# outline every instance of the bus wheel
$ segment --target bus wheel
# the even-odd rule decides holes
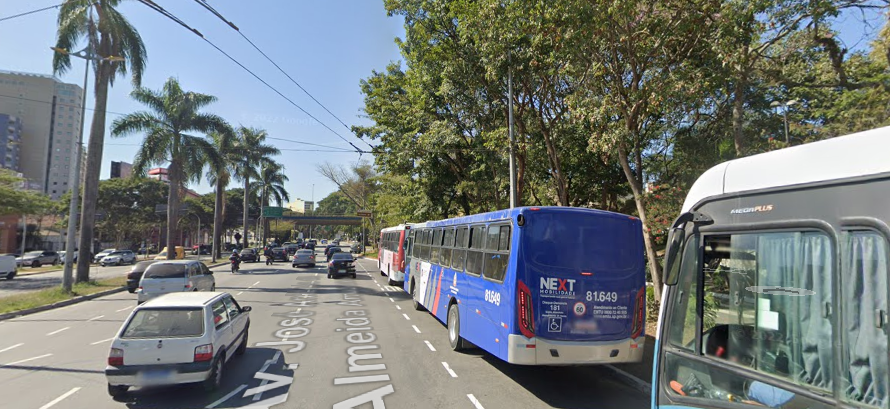
[[[411,282],[411,287],[410,285],[411,290],[413,306],[415,310],[420,311],[424,310],[424,309],[423,305],[419,302],[418,301],[417,287],[415,285],[413,279]]]
[[[465,347],[465,343],[463,339],[460,335],[460,321],[458,309],[458,305],[455,303],[450,305],[448,312],[448,334],[451,347],[453,351],[462,351]]]

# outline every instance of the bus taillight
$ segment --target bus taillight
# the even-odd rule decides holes
[[[518,307],[519,327],[520,331],[526,338],[534,338],[534,317],[532,303],[531,293],[528,287],[520,280],[518,280]]]
[[[645,286],[639,290],[635,298],[635,305],[631,338],[635,339],[640,336],[644,328],[645,306],[646,287]]]

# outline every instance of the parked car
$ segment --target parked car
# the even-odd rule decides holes
[[[246,248],[239,252],[242,262],[255,262],[259,261],[259,259],[257,251],[251,248]]]
[[[16,259],[17,265],[20,266],[29,266],[35,268],[39,267],[44,264],[58,265],[60,261],[59,253],[52,251],[31,251],[24,254],[24,255]]]
[[[307,250],[298,250],[293,257],[292,262],[292,267],[297,267],[301,265],[305,265],[315,267],[316,265],[315,252],[311,250]]]
[[[152,300],[135,308],[120,329],[112,342],[105,371],[109,394],[116,398],[123,397],[131,386],[153,386],[201,383],[206,392],[220,388],[224,375],[225,364],[235,355],[244,355],[248,346],[249,319],[250,306],[242,306],[228,293],[213,292],[209,293],[188,293],[172,294]]]
[[[17,263],[15,257],[11,255],[0,255],[0,277],[4,277],[8,280],[12,280],[17,273]]]
[[[352,255],[345,253],[335,253],[328,264],[328,270],[327,277],[332,278],[341,275],[351,276],[354,280],[356,277],[356,271],[354,263],[355,260]]]
[[[58,252],[60,259],[60,263],[64,265],[66,258],[66,252],[64,251],[60,251],[62,252]],[[73,262],[75,262],[76,263],[78,259],[78,255],[79,251],[75,250],[71,252],[72,254]]]
[[[325,239],[322,239],[321,242],[321,244],[326,244],[329,242]]]
[[[115,251],[117,250],[115,249],[105,249],[96,254],[93,259],[93,263],[98,264],[101,262],[102,258]]]
[[[336,247],[332,247],[326,251],[327,261],[330,261],[335,254],[344,252],[340,249],[342,248],[334,246]]]
[[[147,267],[143,274],[136,292],[138,303],[143,303],[151,299],[168,293],[179,292],[204,291],[215,291],[215,280],[212,272],[203,263],[194,260],[159,261]]]
[[[184,259],[185,254],[184,247],[180,246],[175,246],[175,253],[176,251],[175,259],[180,260]],[[155,257],[155,260],[167,260],[168,248],[164,247],[160,253]]]
[[[134,264],[127,276],[127,289],[129,293],[135,293],[135,292],[139,286],[140,281],[147,267],[159,261],[155,260],[144,260],[146,261],[141,261]]]
[[[114,265],[119,266],[125,264],[131,264],[136,261],[136,257],[135,253],[129,250],[117,250],[107,255],[100,260],[100,265],[104,267],[110,265]]]
[[[211,245],[207,244],[198,244],[200,245],[196,245],[192,246],[192,255],[210,255],[211,253]]]

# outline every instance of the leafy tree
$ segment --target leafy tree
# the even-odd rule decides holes
[[[112,136],[121,137],[144,131],[146,137],[136,155],[133,168],[135,175],[145,175],[150,167],[169,163],[168,168],[169,188],[167,226],[167,247],[171,249],[176,245],[175,235],[178,218],[181,191],[187,181],[199,181],[205,164],[218,164],[222,159],[207,139],[188,134],[192,132],[210,133],[215,131],[221,133],[229,131],[229,125],[219,116],[198,111],[217,100],[213,96],[183,90],[175,78],[169,78],[160,92],[139,87],[130,94],[133,98],[147,106],[149,110],[129,114],[115,120],[112,126]],[[175,258],[175,252],[169,251],[168,259]]]
[[[251,190],[257,194],[260,204],[260,209],[265,207],[274,200],[278,206],[283,206],[285,202],[290,200],[289,195],[283,184],[290,179],[284,173],[284,168],[280,163],[266,161],[263,165],[256,180],[250,184]],[[264,233],[263,242],[265,242],[265,232],[269,232],[269,220],[264,217]]]
[[[243,182],[243,191],[248,193],[243,196],[243,221],[242,226],[245,243],[247,239],[249,222],[248,216],[250,192],[250,180],[259,178],[259,169],[263,164],[273,162],[272,157],[280,154],[279,149],[264,143],[268,135],[265,130],[241,126],[237,130],[237,137],[233,157],[234,175]]]
[[[101,59],[93,62],[95,77],[95,102],[88,145],[82,198],[79,243],[93,243],[95,217],[98,193],[99,177],[104,145],[108,89],[118,75],[125,76],[130,72],[134,86],[140,86],[146,63],[146,49],[138,32],[117,9],[121,0],[67,0],[61,5],[58,20],[56,48],[69,52],[81,41],[85,42],[89,50]],[[88,246],[80,246],[77,268],[77,282],[88,281],[92,249]],[[56,52],[53,58],[53,73],[64,74],[71,69],[71,61],[68,52]],[[66,284],[72,280],[66,279]]]
[[[53,204],[48,197],[38,192],[22,189],[21,186],[25,181],[10,170],[0,169],[0,215],[5,215],[28,214],[34,215],[43,213],[53,209]]]
[[[206,176],[208,180],[214,187],[214,211],[212,241],[213,245],[212,256],[213,261],[220,257],[222,243],[221,238],[226,207],[225,190],[230,182],[235,165],[238,160],[235,149],[236,137],[233,129],[225,132],[214,132],[209,135],[213,146],[221,160],[217,163],[210,165]]]
[[[161,223],[162,217],[155,213],[156,206],[167,202],[167,194],[168,188],[163,182],[151,179],[132,177],[133,178],[110,179],[100,181],[97,209],[106,215],[97,224],[97,231],[105,238],[113,238],[116,248],[129,248],[147,237],[155,227]]]

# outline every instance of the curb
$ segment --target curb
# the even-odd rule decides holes
[[[646,396],[651,396],[652,387],[650,383],[638,378],[633,375],[615,367],[612,365],[604,365],[603,367],[609,370],[615,374],[619,381],[637,390]]]
[[[92,294],[83,296],[79,296],[68,300],[61,301],[56,303],[8,313],[0,314],[0,321],[6,320],[18,317],[32,314],[49,310],[63,307],[105,296],[125,291],[127,287],[123,286],[121,287]]]

